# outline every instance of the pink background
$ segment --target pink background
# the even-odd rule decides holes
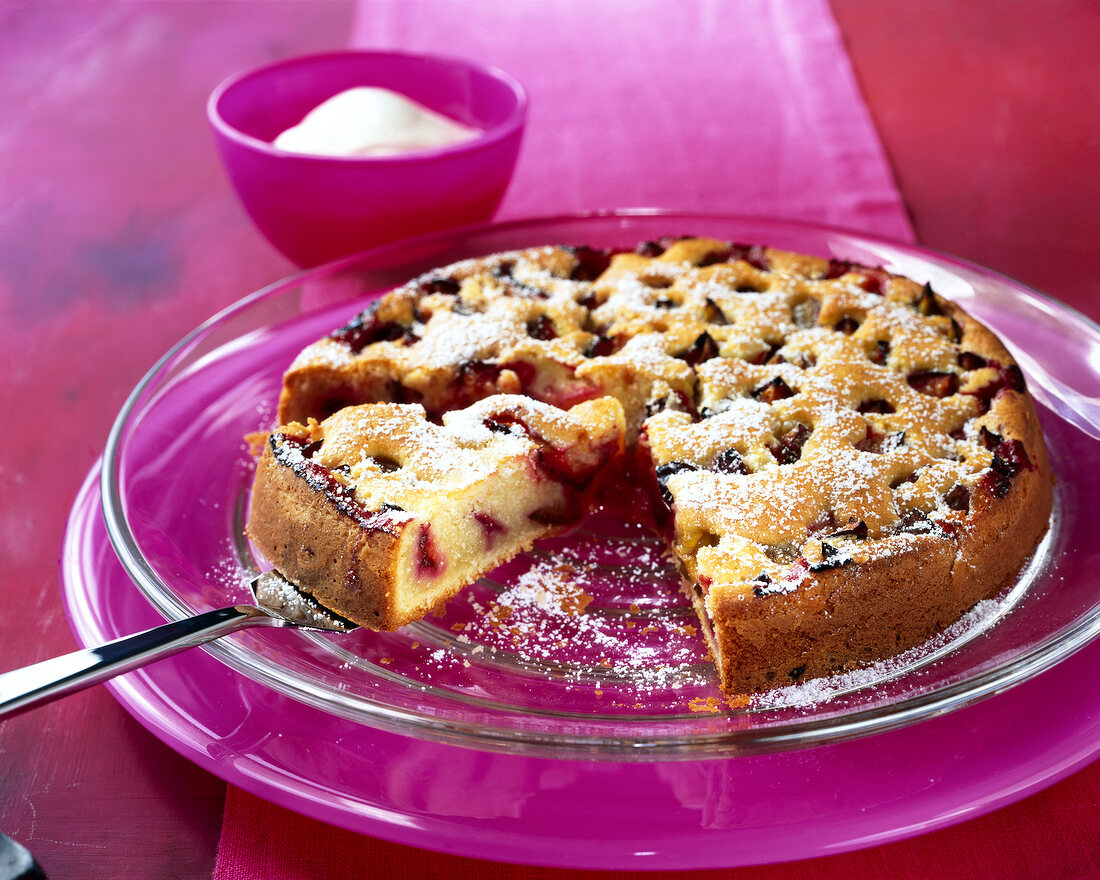
[[[734,5],[713,0],[616,2],[564,5],[481,0],[472,16],[469,5],[428,0],[372,0],[359,5],[351,42],[358,47],[462,54],[491,62],[515,75],[529,90],[531,105],[525,148],[500,216],[511,217],[616,207],[649,206],[808,219],[903,239],[912,235],[901,202],[825,0],[745,0]]]
[[[217,166],[203,112],[205,97],[226,74],[267,60],[349,44],[440,50],[494,60],[528,82],[533,102],[529,136],[501,216],[641,205],[785,215],[906,236],[905,209],[917,240],[1017,276],[1097,319],[1097,222],[1100,83],[1093,58],[1100,41],[1100,11],[1088,2],[872,2],[545,4],[390,2],[186,2],[43,4],[16,1],[0,10],[0,370],[0,398],[10,421],[0,468],[6,493],[0,523],[8,611],[0,621],[0,669],[22,665],[74,648],[59,601],[55,565],[68,509],[128,390],[171,344],[210,314],[293,268],[255,235]],[[211,877],[225,818],[222,876],[323,876],[315,864],[266,860],[272,839],[308,840],[334,865],[347,858],[357,874],[556,877],[566,874],[449,857],[338,832],[230,790],[152,738],[101,688],[0,724],[0,830],[25,842],[55,877]],[[795,865],[711,874],[729,877],[1089,877],[1100,862],[1100,769],[1094,764],[1063,782],[994,814],[909,841]]]

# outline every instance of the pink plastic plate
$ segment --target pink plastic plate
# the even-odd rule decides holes
[[[630,213],[497,225],[391,246],[291,279],[244,300],[192,334],[158,364],[130,398],[109,443],[102,480],[105,523],[94,514],[98,494],[90,481],[73,512],[62,571],[76,635],[87,645],[156,623],[159,615],[174,617],[246,599],[243,582],[254,562],[240,532],[251,467],[242,436],[270,424],[280,373],[301,346],[350,317],[366,298],[442,261],[514,247],[557,242],[623,246],[669,234],[703,234],[885,265],[933,284],[994,326],[1018,353],[1039,399],[1060,485],[1052,533],[1021,581],[942,640],[859,676],[790,688],[743,709],[712,711],[719,695],[689,618],[653,540],[639,527],[599,518],[493,574],[438,617],[393,634],[358,633],[342,640],[281,631],[246,633],[127,677],[112,686],[134,715],[180,751],[231,782],[310,815],[384,838],[483,858],[584,867],[714,867],[807,857],[890,840],[975,815],[1059,778],[1095,754],[1096,697],[1075,685],[1095,647],[1071,658],[1097,634],[1098,600],[1089,577],[1099,554],[1088,518],[1079,513],[1098,487],[1087,466],[1095,452],[1096,420],[1086,403],[1100,385],[1093,366],[1100,333],[1084,318],[1006,279],[940,254],[827,229],[754,219]],[[537,637],[493,625],[493,608],[506,605],[510,624],[530,622]],[[569,582],[539,591],[565,564]],[[578,584],[589,605],[581,615],[572,603]],[[103,546],[106,531],[122,561]]]

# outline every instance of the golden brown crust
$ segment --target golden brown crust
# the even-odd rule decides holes
[[[395,606],[395,549],[404,525],[399,519],[371,529],[341,508],[335,500],[276,459],[274,444],[269,441],[257,466],[247,532],[266,559],[280,572],[293,572],[295,584],[314,597],[323,606],[355,621],[370,621],[375,629],[393,629],[407,622],[403,609]]]
[[[920,535],[890,557],[855,566],[834,569],[807,576],[795,592],[760,598],[750,592],[725,592],[707,614],[711,624],[722,686],[733,693],[760,691],[826,675],[894,655],[920,643],[956,620],[982,597],[955,596],[950,588],[955,549],[951,539]]]

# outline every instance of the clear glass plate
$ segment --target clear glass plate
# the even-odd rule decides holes
[[[153,368],[127,400],[109,440],[100,484],[107,532],[126,571],[153,605],[170,620],[250,599],[245,583],[257,567],[242,530],[253,466],[245,436],[271,426],[282,373],[299,349],[347,320],[373,297],[434,266],[499,250],[552,243],[626,246],[665,235],[705,235],[872,263],[932,284],[998,331],[1020,361],[1038,400],[1059,484],[1050,534],[1018,582],[923,648],[854,675],[795,685],[732,709],[722,700],[691,613],[658,541],[644,526],[597,513],[575,532],[546,542],[484,579],[449,604],[446,613],[393,632],[327,636],[280,630],[252,630],[206,648],[238,672],[289,697],[344,719],[413,737],[520,754],[608,760],[700,759],[802,748],[903,726],[965,706],[1029,679],[1088,643],[1100,629],[1100,598],[1092,578],[1100,548],[1088,509],[1100,481],[1093,468],[1099,432],[1094,400],[1100,395],[1100,329],[1082,316],[1015,282],[945,255],[842,231],[761,219],[640,212],[494,224],[388,246],[278,283],[239,302],[191,333]]]

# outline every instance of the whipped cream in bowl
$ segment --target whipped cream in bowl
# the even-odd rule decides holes
[[[297,124],[280,133],[272,143],[276,148],[290,152],[330,156],[362,157],[398,155],[470,141],[482,134],[484,129],[469,126],[433,110],[397,92],[381,87],[360,86],[340,92],[313,109]]]

